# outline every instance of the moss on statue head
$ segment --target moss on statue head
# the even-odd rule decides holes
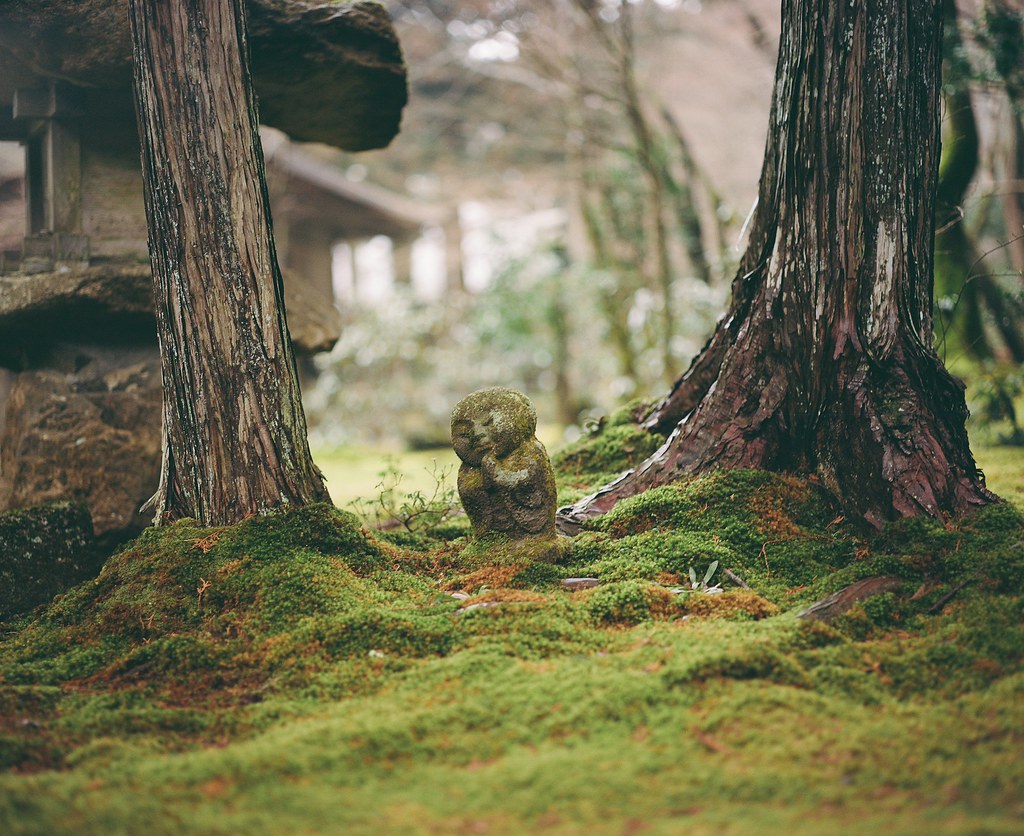
[[[517,391],[502,387],[492,387],[471,393],[456,404],[451,415],[451,433],[453,446],[462,461],[477,467],[486,447],[492,449],[494,454],[500,458],[508,454],[535,435],[538,415],[529,399]]]

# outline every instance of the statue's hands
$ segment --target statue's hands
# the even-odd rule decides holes
[[[493,452],[488,452],[482,457],[480,469],[483,475],[485,485],[493,484],[496,480],[497,474],[499,469],[499,465],[496,457]]]

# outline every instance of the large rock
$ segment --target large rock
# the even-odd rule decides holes
[[[0,277],[0,365],[16,369],[24,367],[26,354],[31,357],[56,341],[107,342],[114,334],[122,341],[129,335],[148,342],[155,342],[156,332],[152,301],[152,280],[149,264],[141,265],[104,265],[78,270],[27,275],[15,274]]]
[[[375,2],[324,2],[292,0],[246,0],[253,74],[262,120],[300,140],[325,142],[351,151],[383,147],[397,134],[402,110],[407,100],[406,68],[390,17],[382,4]],[[9,104],[16,88],[39,86],[40,79],[51,78],[82,90],[100,90],[116,111],[132,113],[131,41],[126,0],[2,0],[0,8],[0,103]]]
[[[150,521],[138,509],[155,492],[159,476],[161,391],[157,347],[62,345],[51,350],[53,366],[9,376],[0,429],[0,508],[18,508],[55,500],[74,500],[88,503],[97,537],[108,546],[141,530]]]
[[[101,560],[93,535],[88,509],[81,503],[58,503],[0,514],[0,622],[45,602],[79,582],[95,575],[100,568]]]
[[[408,98],[405,61],[390,18],[383,5],[376,2],[295,2],[291,0],[247,0],[248,23],[254,83],[259,99],[261,121],[284,131],[295,140],[327,143],[353,152],[386,146],[399,131],[401,114]]]

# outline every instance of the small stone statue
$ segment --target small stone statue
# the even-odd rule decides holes
[[[555,527],[556,491],[553,473],[545,448],[535,436],[537,417],[534,407],[527,397],[511,389],[496,387],[476,391],[459,402],[453,410],[451,422],[452,445],[462,462],[458,476],[458,488],[461,500],[472,525],[473,535],[481,545],[504,548],[513,553],[511,557],[554,562],[569,552],[571,540],[557,535]]]

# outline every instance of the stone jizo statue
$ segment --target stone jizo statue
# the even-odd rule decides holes
[[[459,495],[472,525],[474,538],[483,546],[508,549],[514,558],[554,561],[568,552],[571,540],[557,535],[555,527],[556,491],[553,473],[545,448],[535,435],[537,418],[535,409],[527,397],[511,389],[496,387],[473,392],[455,406],[451,421],[452,445],[462,462],[458,476]]]

